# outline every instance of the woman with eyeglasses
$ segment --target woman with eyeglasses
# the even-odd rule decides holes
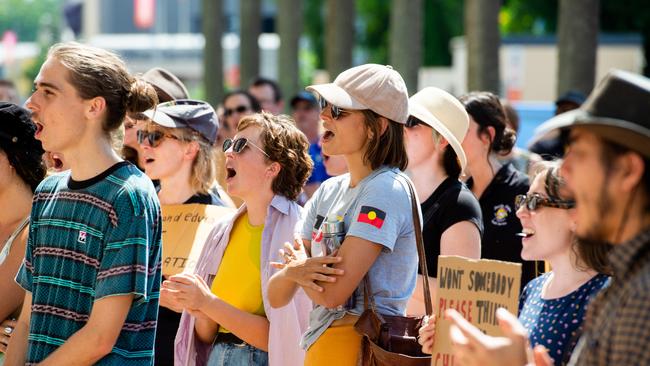
[[[0,304],[0,366],[4,361],[4,355],[14,330],[25,292],[14,280],[24,256],[29,229],[29,217],[34,190],[44,177],[46,172],[44,164],[41,158],[44,152],[40,142],[34,138],[36,127],[30,118],[30,112],[16,105],[6,102],[0,102],[0,202],[3,208],[0,212],[0,296],[2,300]]]
[[[361,337],[353,328],[364,308],[364,276],[368,278],[370,292],[378,312],[387,315],[405,315],[407,302],[415,289],[418,261],[411,200],[418,200],[409,193],[410,180],[402,171],[407,166],[407,156],[404,144],[404,124],[408,117],[408,93],[402,77],[389,66],[366,64],[349,69],[340,74],[333,83],[311,86],[306,89],[319,94],[322,111],[321,115],[325,132],[322,139],[323,154],[342,155],[347,162],[349,173],[326,180],[307,203],[294,245],[285,245],[283,262],[274,264],[283,269],[272,277],[268,296],[273,307],[282,307],[297,293],[305,292],[316,305],[311,313],[308,331],[304,334],[301,345],[307,350],[305,365],[356,365],[361,345]],[[327,228],[334,228],[341,241],[323,240]]]
[[[420,201],[423,214],[423,236],[428,270],[430,275],[432,301],[435,301],[435,285],[439,255],[457,255],[475,259],[480,257],[481,236],[483,225],[480,206],[476,198],[459,178],[466,165],[466,157],[461,144],[468,130],[469,118],[464,107],[455,97],[441,89],[428,86],[412,96],[409,101],[410,117],[406,124],[405,139],[409,162],[406,172],[413,181]],[[418,286],[409,304],[409,314],[423,315],[425,311],[422,287],[422,278],[418,275]]]
[[[226,218],[215,226],[206,242],[197,264],[195,273],[175,275],[163,283],[163,292],[169,294],[184,309],[175,344],[176,365],[272,365],[303,365],[304,352],[299,346],[300,337],[306,326],[311,303],[304,294],[299,294],[283,308],[275,309],[270,306],[267,295],[269,280],[274,271],[268,263],[279,260],[278,254],[284,242],[293,240],[293,230],[303,209],[295,202],[312,169],[312,163],[308,153],[309,142],[288,116],[274,116],[268,113],[260,113],[241,118],[234,139],[225,139],[223,147],[226,155],[227,189],[231,195],[241,198],[244,203],[233,216]]]
[[[213,187],[216,175],[214,148],[218,127],[218,120],[216,114],[210,105],[202,101],[190,100],[179,100],[159,104],[153,109],[142,113],[142,121],[136,137],[142,151],[141,156],[147,176],[153,180],[158,180],[160,186],[158,197],[162,205],[187,204],[197,203],[201,204],[225,206]],[[165,293],[161,293],[155,348],[155,365],[174,365],[173,347],[182,309],[178,304],[173,303]]]
[[[576,220],[574,207],[575,203],[558,174],[560,165],[556,162],[541,162],[532,169],[538,171],[527,194],[518,195],[515,202],[516,212],[523,228],[520,234],[523,247],[521,255],[526,260],[544,260],[550,263],[552,270],[530,281],[525,287],[520,297],[519,308],[519,320],[528,331],[531,346],[541,345],[545,347],[556,365],[562,365],[566,363],[581,333],[587,305],[590,301],[608,282],[607,247],[579,243],[574,233]],[[424,351],[432,352],[434,321],[422,330],[420,339]]]
[[[232,138],[237,131],[237,126],[242,117],[261,112],[261,107],[255,96],[244,90],[235,90],[228,93],[224,96],[221,110],[223,114],[219,120],[223,122],[218,134],[217,141],[217,145],[221,146],[225,139]],[[225,187],[226,183],[225,157],[221,149],[217,153],[217,165],[219,168],[217,178],[220,185]],[[235,206],[238,207],[242,204],[242,201],[236,197],[232,197]]]
[[[529,179],[525,174],[517,171],[511,163],[501,164],[497,158],[510,152],[514,145],[516,138],[515,132],[507,127],[505,113],[498,97],[491,92],[473,92],[459,97],[470,118],[469,129],[462,143],[462,147],[467,157],[467,185],[478,199],[482,212],[484,229],[481,244],[481,258],[499,260],[522,264],[522,275],[521,288],[545,269],[542,264],[521,259],[521,241],[517,234],[521,232],[521,225],[516,216],[514,201],[516,195],[526,193],[529,187]]]

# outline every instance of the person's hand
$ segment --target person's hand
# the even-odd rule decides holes
[[[170,295],[170,299],[183,308],[189,309],[200,310],[211,301],[210,300],[215,297],[210,288],[202,277],[196,274],[181,273],[170,277],[169,280],[163,281],[163,288]]]
[[[534,362],[535,366],[552,366],[554,365],[553,360],[548,353],[548,349],[541,345],[539,345],[533,348],[533,354]]]
[[[306,250],[302,243],[302,238],[296,237],[293,243],[285,242],[282,249],[279,250],[279,256],[283,262],[271,262],[270,265],[277,269],[282,269],[291,262],[303,261],[307,259],[308,257]]]
[[[422,348],[422,352],[428,354],[432,354],[432,349],[434,344],[435,334],[436,318],[435,313],[429,316],[425,316],[423,323],[419,331],[418,341]]]
[[[309,258],[307,254],[300,238],[296,238],[293,244],[286,242],[283,249],[280,250],[280,256],[284,262],[270,262],[274,268],[285,269],[286,277],[302,287],[311,289],[322,293],[324,289],[316,283],[317,281],[324,282],[336,282],[336,277],[344,274],[343,270],[329,267],[329,265],[341,262],[342,258],[337,256],[335,251],[332,256],[315,257]]]
[[[5,353],[7,349],[10,340],[16,325],[16,319],[7,319],[0,323],[0,352]]]
[[[316,281],[327,282],[336,282],[336,276],[344,275],[344,271],[340,269],[335,269],[328,266],[340,262],[343,258],[336,256],[328,256],[309,258],[300,238],[296,238],[292,244],[287,242],[284,244],[284,248],[279,251],[280,256],[284,262],[271,262],[272,266],[279,269],[285,269],[286,277],[303,287],[322,292],[323,288],[316,283]]]
[[[499,325],[506,337],[494,337],[486,335],[462,317],[457,311],[450,309],[445,312],[446,318],[452,321],[450,333],[456,363],[463,366],[472,365],[505,365],[520,366],[533,364],[532,352],[528,345],[528,335],[526,329],[518,321],[516,317],[501,307],[496,313]]]
[[[175,295],[177,292],[171,290],[163,285],[160,290],[160,294],[159,305],[166,308],[179,313],[183,311],[183,307],[181,303],[177,299]]]

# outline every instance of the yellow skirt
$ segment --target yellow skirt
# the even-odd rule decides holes
[[[354,324],[349,324],[345,325],[331,325],[306,352],[305,361],[304,366],[353,366],[357,365],[357,360],[360,350],[362,337],[354,330]]]

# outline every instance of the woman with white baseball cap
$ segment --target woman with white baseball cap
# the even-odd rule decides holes
[[[469,117],[463,106],[454,96],[439,88],[427,87],[412,96],[409,101],[410,116],[406,123],[405,140],[409,161],[406,172],[414,183],[423,214],[423,238],[429,272],[435,276],[437,267],[437,259],[439,255],[456,255],[478,259],[480,255],[481,236],[483,228],[481,209],[477,199],[459,178],[466,165],[466,155],[461,145],[469,126]],[[424,314],[422,279],[418,275],[418,286],[409,304],[408,314]],[[431,295],[435,299],[435,281]],[[430,282],[437,280],[431,277]]]
[[[306,204],[301,224],[297,225],[295,246],[285,245],[284,262],[274,264],[283,269],[273,276],[269,285],[269,301],[274,308],[284,306],[298,289],[304,291],[316,305],[310,316],[309,327],[302,340],[302,345],[307,351],[304,365],[356,365],[362,338],[353,327],[364,308],[363,278],[367,276],[377,312],[388,315],[405,315],[407,302],[415,288],[418,262],[411,202],[408,184],[412,184],[404,172],[408,161],[403,138],[404,125],[408,117],[408,93],[402,77],[389,66],[366,64],[349,69],[340,74],[333,83],[311,86],[306,89],[319,95],[324,130],[322,149],[326,155],[342,155],[347,162],[349,173],[326,180]],[[331,234],[331,228],[338,228],[339,241],[323,241],[324,233]]]

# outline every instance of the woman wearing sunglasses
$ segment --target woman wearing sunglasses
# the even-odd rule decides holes
[[[304,294],[299,294],[283,308],[275,309],[270,306],[267,296],[268,280],[274,272],[269,263],[278,260],[278,253],[284,242],[292,240],[294,228],[300,216],[301,208],[295,201],[313,168],[308,152],[309,142],[288,117],[262,113],[244,117],[239,123],[234,139],[226,139],[223,146],[226,155],[227,189],[231,195],[241,198],[244,203],[234,215],[217,224],[208,238],[198,261],[195,273],[175,275],[163,283],[163,292],[171,295],[184,309],[175,344],[176,365],[303,365],[304,352],[299,346],[300,337],[306,326],[311,303]]]
[[[284,268],[272,278],[269,288],[269,298],[273,307],[283,307],[295,293],[305,292],[316,305],[310,316],[309,329],[303,337],[302,345],[307,351],[305,365],[356,365],[362,338],[353,327],[364,308],[363,277],[368,276],[371,291],[378,313],[392,315],[404,315],[407,302],[415,289],[418,261],[411,204],[408,184],[412,184],[402,170],[408,165],[403,136],[404,124],[408,117],[408,93],[402,77],[389,66],[369,64],[349,69],[340,74],[332,84],[316,85],[306,88],[319,95],[322,109],[321,116],[325,131],[322,141],[323,154],[344,156],[350,173],[326,180],[306,204],[302,222],[297,228],[299,239],[293,246],[285,245],[284,262],[275,265]],[[326,247],[323,234],[325,225],[342,227],[340,247]],[[321,256],[337,251],[336,256]]]
[[[160,185],[158,197],[162,205],[185,204],[195,203],[224,206],[223,201],[213,188],[216,175],[214,145],[218,128],[217,116],[211,106],[205,102],[193,100],[179,100],[159,104],[157,107],[142,114],[143,121],[137,133],[136,137],[142,151],[141,155],[147,176],[153,180],[158,180]],[[155,365],[173,365],[174,361],[173,346],[180,319],[181,308],[176,304],[172,303],[166,294],[161,293],[155,348]]]
[[[528,260],[544,260],[550,263],[552,270],[530,281],[525,287],[520,297],[519,310],[519,319],[528,331],[531,346],[541,345],[547,348],[556,365],[562,365],[566,363],[580,335],[587,305],[590,301],[608,282],[607,248],[578,242],[573,232],[575,225],[575,202],[569,195],[558,173],[559,163],[541,162],[534,168],[538,171],[527,194],[517,196],[515,204],[517,214],[523,228],[521,233],[523,248],[520,256]],[[422,350],[430,352],[433,341],[433,321],[431,325],[423,328],[420,339],[424,346]]]
[[[240,120],[244,117],[261,111],[261,105],[254,96],[244,90],[235,90],[226,94],[223,99],[223,114],[219,120],[223,122],[218,134],[217,141],[217,145],[221,146],[225,139],[233,138],[237,131],[237,126]],[[225,156],[220,149],[217,153],[217,158],[218,174],[217,178],[220,185],[225,186],[226,181]],[[242,202],[237,197],[233,197],[234,204],[238,208]]]
[[[461,144],[468,130],[469,118],[464,107],[455,97],[441,89],[428,86],[412,96],[409,101],[410,116],[405,128],[405,139],[409,162],[406,172],[413,181],[420,201],[423,214],[423,237],[429,274],[436,277],[438,255],[457,255],[476,259],[480,257],[481,236],[483,225],[480,206],[476,198],[459,178],[466,165],[466,157]],[[418,286],[409,304],[409,314],[423,315],[425,311],[422,287],[422,279],[418,276]],[[435,278],[431,278],[431,298],[435,301]]]

